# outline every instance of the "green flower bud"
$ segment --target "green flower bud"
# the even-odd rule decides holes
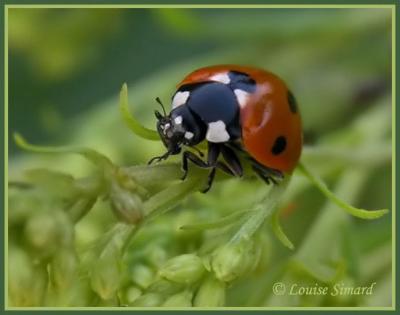
[[[129,224],[136,224],[142,219],[143,215],[142,213],[143,205],[142,199],[135,193],[125,189],[121,187],[116,182],[112,182],[111,187],[110,195],[111,205],[113,210],[118,219]]]
[[[14,248],[10,248],[8,258],[8,294],[10,306],[23,307],[29,307],[42,306],[44,296],[46,291],[47,279],[47,270],[41,265],[36,266],[32,263],[32,259],[22,250]]]
[[[225,245],[215,251],[213,255],[211,263],[213,271],[218,279],[225,282],[230,282],[241,276],[254,270],[257,265],[258,264],[261,252],[256,247],[253,240],[243,240],[237,243]]]
[[[71,247],[76,244],[74,244],[74,240],[75,232],[74,225],[69,217],[64,211],[60,210],[54,211],[53,209],[52,214],[56,222],[58,231],[58,238],[59,236],[58,242],[59,246],[66,247]]]
[[[51,274],[52,282],[58,290],[59,289],[64,290],[72,285],[77,279],[77,272],[78,262],[77,257],[73,249],[65,248],[60,248],[55,254],[50,265]]]
[[[10,188],[8,199],[9,204],[8,219],[8,223],[10,227],[16,226],[25,222],[31,215],[33,209],[41,209],[45,208],[44,201],[39,199],[37,196],[27,192],[21,193],[21,191],[14,191]]]
[[[56,197],[70,198],[77,194],[77,190],[74,186],[74,179],[71,175],[56,171],[43,168],[36,169],[31,169],[26,171],[25,174],[29,181],[35,184],[36,187],[40,187],[49,194]]]
[[[154,271],[150,268],[147,266],[142,264],[138,264],[133,267],[131,278],[133,282],[134,282],[142,288],[146,288],[153,282],[154,276]]]
[[[224,283],[213,277],[208,277],[201,285],[195,297],[193,305],[196,307],[219,307],[224,306],[225,302],[225,283]]]
[[[190,291],[186,290],[186,291],[181,292],[171,296],[162,304],[162,306],[167,307],[191,307],[192,305],[192,301],[193,293]]]
[[[126,301],[130,304],[134,302],[136,300],[142,295],[142,291],[137,287],[136,286],[132,286],[127,289],[125,294],[126,298]]]
[[[153,245],[148,251],[145,258],[148,263],[154,267],[158,269],[167,261],[168,255],[167,251],[162,247],[157,245]]]
[[[164,279],[160,278],[162,279],[157,280],[150,285],[147,289],[146,292],[159,293],[165,295],[173,295],[183,290],[184,285]]]
[[[73,222],[77,222],[81,219],[91,210],[95,203],[97,199],[98,198],[94,197],[89,198],[85,197],[86,198],[81,198],[76,201],[68,210],[68,213],[70,217]]]
[[[205,271],[202,261],[200,257],[194,254],[185,254],[180,256],[175,257],[167,261],[162,267],[159,272],[160,276],[169,280],[179,283],[186,284],[190,284],[195,282],[199,280],[203,275]]]
[[[24,233],[25,238],[31,250],[31,254],[36,258],[41,260],[50,258],[61,247],[69,247],[73,244],[74,236],[74,227],[71,221],[65,212],[59,209],[51,209],[51,211],[44,210],[34,214],[31,216],[25,226]]]
[[[102,299],[107,300],[113,297],[120,285],[121,277],[119,262],[119,253],[118,249],[114,246],[111,245],[103,251],[98,259],[93,261],[93,264],[90,276],[91,287]]]
[[[163,302],[163,298],[161,295],[154,293],[147,293],[137,298],[130,306],[141,307],[153,307],[160,306]]]
[[[44,211],[39,213],[32,216],[28,221],[25,226],[24,234],[27,241],[36,256],[40,256],[42,258],[50,256],[56,251],[58,247],[59,233],[57,223],[53,215],[49,212]]]

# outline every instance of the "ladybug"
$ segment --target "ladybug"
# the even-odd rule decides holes
[[[295,98],[284,82],[274,74],[258,68],[234,65],[218,65],[199,69],[189,74],[177,85],[177,89],[172,98],[172,110],[168,115],[158,97],[157,101],[163,107],[163,114],[155,110],[157,121],[157,130],[167,150],[164,155],[153,158],[149,163],[166,159],[171,155],[180,154],[183,146],[187,148],[182,155],[183,180],[187,177],[189,161],[202,168],[210,169],[207,185],[203,192],[209,191],[217,168],[231,175],[241,177],[244,172],[238,155],[243,156],[249,161],[254,172],[269,185],[270,182],[277,184],[286,175],[292,172],[300,158],[302,146],[302,125],[297,103]],[[207,158],[203,160],[203,153],[195,147],[203,141],[207,142]],[[194,148],[196,153],[189,149]]]

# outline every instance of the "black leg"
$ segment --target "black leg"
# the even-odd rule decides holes
[[[235,152],[230,148],[226,146],[222,145],[221,148],[221,152],[228,166],[231,169],[235,176],[242,177],[243,175],[243,169],[241,165],[240,161]]]
[[[235,175],[231,169],[224,163],[219,161],[217,161],[216,167],[218,168],[227,174],[232,176],[236,176]]]
[[[190,151],[185,151],[182,156],[182,169],[184,173],[182,179],[183,180],[187,177],[188,171],[188,162],[190,161],[200,168],[210,168],[210,172],[208,176],[206,188],[202,192],[204,193],[210,190],[216,173],[217,168],[223,171],[229,175],[236,176],[241,176],[242,172],[242,169],[239,161],[233,150],[228,148],[223,154],[226,161],[229,165],[217,160],[220,154],[224,147],[220,144],[212,143],[208,142],[207,162],[204,161],[194,153]]]
[[[225,165],[218,161],[218,158],[220,154],[220,144],[208,142],[208,147],[207,164],[211,169],[211,170],[208,176],[207,185],[205,189],[201,192],[205,193],[209,191],[212,185],[213,181],[215,177],[216,169],[217,167],[226,172],[227,170],[226,165]]]
[[[153,162],[157,162],[157,163],[168,158],[170,154],[170,151],[167,151],[164,155],[152,158],[152,159],[148,161],[148,165],[152,164]]]
[[[275,169],[269,168],[263,165],[262,165],[255,161],[252,161],[252,167],[256,174],[263,180],[268,184],[271,182],[276,185],[280,182],[279,181],[283,179],[283,173],[280,171]]]
[[[243,153],[246,153],[245,149],[244,149],[242,144],[239,142],[230,142],[225,146],[229,146],[230,148]]]
[[[200,192],[204,193],[207,193],[210,189],[214,180],[216,171],[216,169],[217,168],[213,167],[210,172],[207,179],[207,184],[205,188]]]
[[[208,146],[208,159],[207,164],[212,168],[209,174],[206,189],[203,190],[203,193],[207,192],[211,188],[213,181],[215,177],[216,168],[220,169],[226,173],[233,176],[237,176],[241,177],[243,174],[243,170],[239,160],[236,154],[231,148],[227,147],[222,144],[210,143],[209,141]],[[226,162],[225,163],[218,161],[218,158],[221,152]]]
[[[217,163],[218,158],[220,154],[221,148],[220,144],[219,144],[208,142],[208,151],[207,162],[210,167],[215,167]]]
[[[201,168],[209,168],[209,165],[201,159],[196,155],[190,151],[185,151],[182,155],[182,169],[184,173],[182,179],[183,180],[185,179],[188,173],[188,162],[189,160],[196,165]]]

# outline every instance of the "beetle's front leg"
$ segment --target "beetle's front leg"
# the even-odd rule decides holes
[[[190,161],[196,165],[201,168],[209,168],[209,165],[196,155],[190,151],[184,151],[182,155],[182,169],[184,173],[181,179],[183,180],[187,177],[188,171],[188,161]]]

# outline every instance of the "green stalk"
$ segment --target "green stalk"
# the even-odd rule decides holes
[[[356,208],[348,204],[344,201],[339,198],[333,193],[327,187],[324,182],[315,175],[313,175],[303,163],[299,163],[298,167],[297,167],[300,172],[309,179],[312,184],[317,188],[330,200],[342,209],[354,216],[364,219],[376,219],[380,217],[389,212],[389,210],[387,209],[372,210],[368,210]]]
[[[262,200],[255,206],[254,213],[241,227],[234,235],[230,241],[232,243],[237,243],[243,240],[247,240],[251,238],[265,221],[265,220],[273,215],[277,205],[281,200],[286,190],[292,176],[286,176],[282,182],[277,185],[273,185],[268,191]]]

